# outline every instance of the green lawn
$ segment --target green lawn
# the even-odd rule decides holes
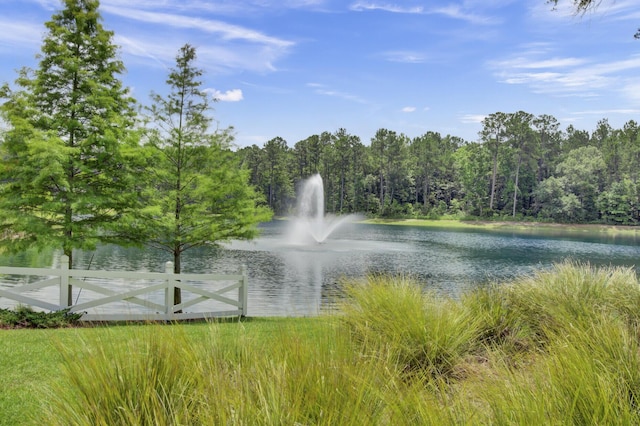
[[[567,224],[536,222],[498,221],[466,220],[446,219],[366,219],[364,223],[393,225],[404,226],[418,226],[440,228],[477,229],[519,231],[526,232],[531,231],[542,232],[546,231],[553,232],[568,232],[583,233],[587,232],[592,233],[622,234],[633,235],[640,235],[640,227],[636,226],[611,225],[597,224]]]

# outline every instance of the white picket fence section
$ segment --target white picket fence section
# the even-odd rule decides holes
[[[219,317],[247,316],[247,276],[245,267],[237,274],[173,274],[173,262],[166,262],[164,273],[119,271],[97,271],[68,269],[68,256],[61,256],[59,268],[50,269],[42,268],[10,267],[0,267],[0,275],[45,276],[43,280],[17,286],[0,286],[0,298],[7,298],[24,305],[51,311],[67,309],[71,312],[85,313],[80,319],[84,321],[169,321],[187,319],[199,319]],[[59,293],[58,305],[27,294],[45,288],[59,286]],[[217,306],[225,309],[198,311],[188,309],[208,301],[215,301]],[[176,287],[180,288],[182,303],[174,305],[174,291]],[[73,290],[88,300],[73,304]],[[114,312],[113,304],[119,304],[128,307]],[[118,285],[111,284],[108,289],[102,283],[118,280]],[[214,283],[222,283],[222,287],[216,289]],[[126,285],[127,280],[137,285]]]

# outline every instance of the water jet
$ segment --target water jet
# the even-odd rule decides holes
[[[294,245],[324,244],[334,231],[346,223],[352,222],[356,220],[358,216],[353,214],[341,216],[325,215],[324,187],[322,178],[319,174],[315,174],[303,182],[299,190],[296,212],[296,216],[292,218],[286,237],[287,243]]]

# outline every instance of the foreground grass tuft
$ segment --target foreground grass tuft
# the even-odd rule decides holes
[[[107,333],[87,338],[80,337],[75,346],[57,345],[62,357],[63,372],[66,380],[52,389],[51,397],[55,402],[51,405],[48,417],[50,424],[105,425],[143,424],[148,425],[181,424],[196,424],[198,419],[193,416],[198,410],[198,398],[191,398],[199,392],[200,380],[195,376],[198,372],[193,367],[199,361],[194,357],[199,351],[192,346],[194,342],[182,336],[180,328],[169,329],[158,326],[151,326],[147,328],[137,329],[133,336],[122,342],[117,333],[107,329]],[[86,349],[79,351],[77,345]]]
[[[0,389],[0,407],[32,406],[33,423],[92,425],[142,424],[147,425],[189,424],[270,425],[311,424],[325,425],[560,424],[639,424],[640,420],[640,289],[635,273],[627,269],[600,269],[568,263],[508,283],[483,287],[454,300],[430,294],[408,278],[376,277],[346,284],[344,302],[334,316],[302,319],[266,319],[236,323],[137,326],[49,331],[53,345],[31,359],[37,363],[40,356],[51,366],[42,379],[46,385],[33,403],[16,393],[4,397]],[[10,397],[14,404],[2,403]]]
[[[428,377],[441,377],[450,374],[459,361],[468,352],[478,333],[478,324],[459,303],[446,299],[439,298],[429,293],[424,294],[419,286],[409,279],[373,276],[361,283],[353,283],[346,286],[346,301],[343,305],[341,319],[362,352],[368,356],[385,355],[404,372],[417,372]]]

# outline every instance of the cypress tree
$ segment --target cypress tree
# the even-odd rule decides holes
[[[113,33],[102,28],[98,0],[64,0],[63,7],[45,24],[47,31],[42,44],[37,69],[21,69],[14,90],[5,84],[0,95],[6,99],[0,107],[0,114],[9,127],[3,134],[0,164],[0,243],[15,252],[33,246],[42,247],[49,246],[60,247],[73,265],[73,248],[92,249],[100,241],[113,239],[119,221],[136,207],[138,201],[131,170],[137,147],[136,133],[133,129],[135,118],[134,102],[118,77],[126,70],[118,55],[118,48],[113,42]]]

